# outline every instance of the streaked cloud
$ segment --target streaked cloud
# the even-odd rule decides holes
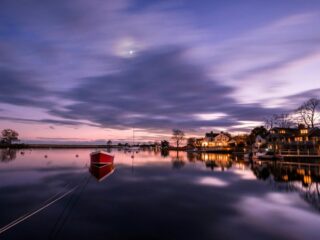
[[[257,124],[267,115],[294,109],[308,97],[319,96],[320,80],[318,82],[320,54],[320,31],[316,24],[320,19],[319,2],[315,1],[271,1],[260,3],[254,1],[227,3],[208,1],[198,4],[187,1],[132,1],[128,0],[114,1],[44,1],[32,0],[25,4],[15,0],[5,0],[0,2],[0,101],[2,125],[10,119],[18,123],[42,126],[85,125],[89,127],[114,129],[114,133],[133,127],[149,132],[165,134],[173,127],[179,127],[191,132],[196,132],[205,129],[223,129],[231,131],[245,131]],[[35,114],[26,114],[33,107]]]

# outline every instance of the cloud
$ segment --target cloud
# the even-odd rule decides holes
[[[302,91],[306,91],[320,86],[315,77],[318,73],[317,65],[319,65],[320,59],[319,55],[320,51],[320,46],[319,41],[320,31],[314,29],[314,23],[319,21],[320,17],[319,12],[311,12],[288,15],[285,15],[281,18],[265,24],[265,26],[255,29],[250,29],[237,37],[226,41],[219,45],[212,48],[216,55],[212,57],[217,66],[215,68],[218,77],[224,79],[226,83],[238,86],[233,96],[244,103],[262,102],[270,107],[280,106],[274,103],[278,99],[289,94],[296,94]],[[303,78],[304,84],[300,84]],[[285,105],[280,105],[285,108]]]
[[[154,129],[158,128],[169,129],[176,127],[190,128],[207,126],[224,127],[235,125],[241,120],[252,120],[261,119],[261,115],[265,115],[276,109],[264,109],[258,104],[238,104],[236,100],[230,97],[235,88],[226,86],[211,78],[207,75],[205,69],[192,63],[185,58],[185,50],[173,46],[142,52],[137,56],[128,60],[117,73],[91,77],[81,80],[79,85],[71,90],[62,94],[63,98],[70,100],[74,103],[68,105],[62,110],[51,110],[50,113],[60,117],[72,119],[84,119],[99,124],[104,127],[119,128],[128,128],[132,127]],[[210,120],[198,118],[198,114],[215,114],[213,113],[225,114],[218,118]]]
[[[47,107],[51,104],[47,101],[43,101],[43,98],[45,98],[48,92],[39,82],[33,80],[33,76],[30,72],[20,71],[11,70],[6,68],[0,67],[0,84],[1,88],[0,95],[0,103],[4,103],[17,105],[22,106]]]
[[[8,117],[0,116],[0,120],[7,120],[17,122],[25,123],[38,124],[36,123],[45,124],[64,125],[69,126],[80,125],[84,125],[96,127],[99,127],[99,125],[95,124],[85,123],[87,122],[76,121],[60,119],[61,120],[53,119],[30,119],[22,118]],[[48,127],[51,129],[56,129],[52,126]]]
[[[283,97],[283,102],[292,109],[297,109],[300,105],[306,101],[311,98],[320,98],[320,88],[319,88],[311,90],[300,92],[300,93],[287,96]]]
[[[294,5],[303,14],[291,14],[283,10],[278,12],[275,19],[273,9],[268,7],[265,20],[255,15],[256,9],[261,4],[251,5],[245,21],[234,16],[242,16],[244,8],[233,12],[229,6],[214,2],[196,6],[187,2],[172,3],[152,2],[148,3],[122,0],[116,1],[44,1],[30,0],[27,5],[15,0],[3,0],[0,9],[0,32],[2,36],[0,43],[0,83],[4,90],[0,92],[0,103],[41,108],[53,115],[51,120],[45,114],[37,120],[27,120],[23,113],[15,120],[54,124],[77,125],[89,120],[94,126],[122,129],[132,127],[156,130],[177,127],[190,129],[205,128],[223,128],[244,129],[243,121],[259,122],[265,116],[283,111],[279,107],[286,108],[285,99],[279,104],[273,104],[281,98],[301,91],[298,84],[290,84],[291,78],[287,73],[291,71],[288,67],[299,60],[310,57],[319,46],[319,32],[313,23],[318,21],[319,14],[315,12],[306,12],[304,8]],[[211,14],[211,9],[215,9],[222,14]],[[313,85],[308,80],[306,86],[318,86],[316,81]],[[65,119],[55,120],[56,115]],[[225,19],[224,23],[220,25],[220,19]],[[292,102],[296,102],[298,98],[292,98]],[[202,16],[202,10],[208,15]]]

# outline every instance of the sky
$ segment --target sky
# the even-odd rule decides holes
[[[320,0],[271,0],[267,1],[253,0],[230,0],[226,1],[210,0],[195,1],[183,0],[104,0],[0,0],[0,129],[12,128],[18,131],[22,140],[28,142],[102,142],[106,140],[123,141],[131,139],[133,128],[137,140],[146,141],[165,139],[169,137],[172,129],[179,128],[186,132],[188,136],[201,136],[207,131],[228,131],[235,134],[247,132],[253,127],[263,124],[263,119],[273,114],[290,112],[308,98],[320,96]]]

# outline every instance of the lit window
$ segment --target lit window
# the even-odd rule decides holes
[[[300,132],[302,134],[308,134],[308,129],[301,129]]]

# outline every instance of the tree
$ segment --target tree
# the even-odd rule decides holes
[[[165,150],[169,149],[169,142],[165,140],[164,140],[162,141],[161,142],[161,149]]]
[[[188,138],[187,141],[187,146],[190,148],[195,148],[196,146],[196,138],[190,137],[192,138]]]
[[[268,130],[263,126],[259,126],[261,127],[255,127],[251,132],[248,138],[248,142],[249,144],[253,144],[254,143],[256,138],[258,135],[262,137],[263,138],[265,138],[268,134]]]
[[[18,137],[19,135],[15,130],[9,129],[4,129],[1,134],[2,134],[2,138],[1,139],[4,143],[9,144],[11,144],[13,140],[14,141],[19,141]]]
[[[184,138],[185,135],[183,131],[179,129],[173,129],[172,132],[172,138],[176,143],[176,147],[179,148],[180,143],[184,140],[185,136]]]
[[[280,114],[274,114],[271,116],[267,118],[266,117],[264,121],[265,125],[265,128],[269,130],[275,127],[285,128],[289,128],[293,126],[294,124],[294,122],[290,114],[284,113]]]
[[[312,98],[302,104],[296,111],[299,115],[299,120],[305,124],[308,128],[314,128],[317,123],[317,122],[319,119],[319,114],[317,113],[317,109],[318,111],[320,107],[320,99],[314,98]]]
[[[276,126],[276,116],[275,114],[271,116],[264,119],[264,124],[265,128],[269,130]]]
[[[107,143],[108,146],[111,146],[112,145],[112,141],[110,140],[108,140]]]
[[[291,126],[295,124],[293,122],[291,116],[292,115],[285,113],[281,113],[283,114],[274,115],[275,119],[275,123],[277,127],[284,128],[288,128],[293,127]]]
[[[264,138],[265,137],[268,135],[268,131],[267,130],[264,126],[259,126],[261,127],[256,127],[251,131],[250,135],[254,136],[255,137],[259,135]]]
[[[161,143],[161,154],[164,158],[165,157],[169,156],[169,142],[165,140],[162,140]]]

